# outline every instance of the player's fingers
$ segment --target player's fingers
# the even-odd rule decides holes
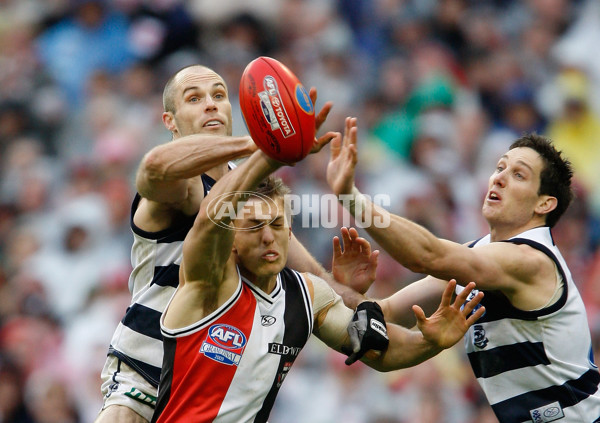
[[[314,106],[315,102],[316,104],[317,96],[317,91],[316,87],[310,87],[309,92],[309,96]]]
[[[357,229],[353,227],[351,227],[348,229],[350,236],[350,237],[354,239],[359,237],[359,235]]]
[[[465,287],[456,297],[454,304],[457,307],[461,307],[467,300],[472,291],[475,287],[475,283],[473,282],[468,283]]]
[[[350,235],[347,229],[346,228],[342,228],[341,232],[344,249],[346,250],[350,248],[352,248],[352,243]]]
[[[358,130],[357,125],[357,118],[350,118],[348,123],[349,127],[348,131],[349,133],[349,143],[352,145],[356,145],[357,141],[357,134]]]
[[[341,147],[342,143],[341,134],[337,133],[336,134],[330,143],[330,154],[331,152],[330,161],[336,160],[335,159],[340,155]]]
[[[442,306],[446,307],[450,305],[451,301],[456,285],[456,281],[455,279],[451,279],[446,286],[445,290],[444,290],[440,304],[441,308]]]
[[[370,256],[371,254],[371,244],[365,238],[359,237],[354,240],[360,247],[361,253],[365,255],[366,256]]]
[[[357,149],[355,144],[350,144],[346,150],[347,152],[347,156],[349,160],[352,167],[353,169],[357,162]]]
[[[317,132],[326,120],[333,106],[333,102],[326,102],[319,112],[315,117],[315,128]]]
[[[349,144],[350,128],[350,119],[348,116],[344,121],[344,140],[343,138],[342,144],[345,146]]]
[[[485,308],[486,307],[482,306],[476,310],[467,320],[467,324],[470,326],[474,324],[477,320],[482,317],[485,312]]]
[[[335,137],[337,133],[335,132],[327,132],[327,133],[317,139],[314,140],[313,145],[311,149],[311,153],[315,153],[320,151],[323,147],[332,141]]]
[[[414,314],[417,320],[417,322],[422,323],[426,321],[426,317],[424,312],[422,308],[421,307],[417,305],[413,305],[412,308]]]
[[[342,252],[342,249],[340,243],[339,237],[335,236],[333,238],[333,250],[334,258],[341,256]]]
[[[482,292],[479,292],[476,296],[469,301],[465,303],[464,304],[463,313],[466,317],[467,316],[475,309],[480,302],[484,296]]]

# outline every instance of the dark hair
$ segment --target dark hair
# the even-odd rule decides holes
[[[571,179],[573,175],[573,170],[570,161],[561,156],[561,152],[556,149],[549,138],[535,134],[527,134],[522,136],[511,145],[509,149],[521,147],[525,147],[533,149],[539,154],[543,161],[544,165],[540,175],[540,186],[538,190],[538,195],[549,195],[557,198],[557,207],[546,216],[546,225],[550,227],[554,226],[567,209],[574,197],[573,191],[571,187]]]

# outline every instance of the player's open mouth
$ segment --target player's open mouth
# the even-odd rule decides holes
[[[202,126],[205,127],[218,127],[223,125],[223,122],[222,122],[218,120],[209,120]]]
[[[277,252],[273,251],[269,251],[262,255],[262,257],[263,259],[270,262],[276,261],[279,256],[279,255]]]
[[[495,201],[500,201],[501,199],[499,195],[495,192],[494,193],[493,191],[488,194],[488,200]]]

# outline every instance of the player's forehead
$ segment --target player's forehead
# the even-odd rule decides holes
[[[538,152],[531,148],[527,147],[517,147],[508,151],[502,156],[500,160],[505,160],[511,163],[524,165],[524,166],[529,168],[533,171],[540,172],[543,167],[543,160],[541,156]]]
[[[225,82],[221,76],[211,69],[203,66],[191,66],[180,71],[177,75],[174,82],[176,87],[180,91],[195,87],[202,89],[209,89],[216,86],[220,86],[227,90]]]
[[[282,197],[276,197],[275,199],[265,196],[251,196],[245,203],[243,217],[249,220],[271,220],[285,215],[284,202]]]
[[[246,202],[245,207],[248,207],[252,213],[268,213],[273,216],[275,216],[279,214],[283,214],[283,199],[279,197],[273,199],[273,198],[265,196],[253,196],[247,199]]]

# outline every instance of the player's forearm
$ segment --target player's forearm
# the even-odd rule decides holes
[[[418,304],[425,311],[426,315],[431,315],[437,308],[447,283],[447,281],[428,276],[423,279],[412,283],[387,298],[378,301],[384,313],[387,322],[396,324],[408,328],[414,327],[416,323],[416,318],[411,307]]]
[[[148,189],[146,185],[165,183],[187,179],[201,174],[214,167],[232,160],[250,155],[257,148],[248,136],[240,137],[201,135],[192,135],[157,146],[144,156],[139,169],[137,179],[138,190]]]
[[[268,176],[284,164],[275,161],[266,156],[262,151],[257,151],[236,169],[230,172],[220,179],[218,183],[214,185],[209,194],[202,204],[201,214],[207,214],[206,218],[210,219],[213,222],[219,223],[218,227],[226,227],[233,217],[231,213],[225,213],[222,211],[237,211],[239,201],[245,201],[248,197],[248,192],[252,191]],[[209,211],[206,205],[211,204],[211,200],[220,198],[219,202],[212,204]],[[225,205],[227,209],[220,207]]]
[[[393,214],[383,208],[376,205],[354,187],[350,201],[342,201],[342,203],[358,221],[366,222],[365,229],[377,243],[397,261],[412,271],[418,273],[430,273],[445,255],[445,246],[438,238],[425,228],[409,220]]]
[[[414,331],[395,325],[387,323],[387,328],[390,344],[386,351],[377,360],[363,359],[365,363],[376,370],[385,372],[410,367],[419,364],[436,355],[443,350],[443,349],[426,341],[420,331]]]
[[[258,150],[240,166],[222,177],[213,187],[207,197],[203,200],[200,210],[184,243],[184,262],[188,256],[193,258],[186,263],[186,280],[206,280],[221,281],[223,268],[231,252],[235,233],[232,229],[232,220],[239,209],[238,204],[248,198],[248,192],[253,190],[271,173],[283,165],[272,160]],[[206,277],[207,272],[217,276],[213,278]]]

